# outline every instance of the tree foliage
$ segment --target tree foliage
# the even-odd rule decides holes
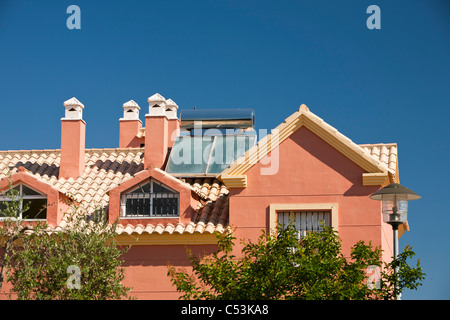
[[[9,179],[9,189],[1,195],[11,199],[8,201],[0,202],[0,218],[2,218],[0,229],[0,288],[1,290],[6,277],[6,273],[10,264],[10,259],[15,242],[26,232],[30,230],[32,226],[24,224],[20,217],[20,212],[28,210],[28,206],[24,203],[23,199],[20,195],[18,190],[13,188],[11,176]],[[45,228],[46,226],[42,226],[39,222],[33,227],[38,228]]]
[[[232,253],[236,239],[231,231],[218,235],[218,250],[209,256],[202,258],[197,257],[188,251],[188,257],[192,264],[192,274],[183,269],[177,270],[174,266],[169,267],[168,274],[179,292],[183,293],[180,299],[221,299],[225,300],[278,299],[312,299],[316,300],[329,299],[335,300],[348,299],[393,299],[404,289],[417,289],[425,275],[418,263],[415,268],[408,266],[407,259],[414,256],[412,249],[407,247],[396,261],[386,264],[381,263],[381,249],[360,241],[351,248],[351,257],[345,258],[341,251],[341,242],[336,231],[331,228],[323,226],[323,231],[316,233],[309,233],[299,241],[294,226],[291,224],[285,228],[279,227],[276,233],[270,234],[263,232],[256,243],[245,243],[239,258]],[[366,282],[372,279],[367,273],[369,266],[374,266],[381,270],[375,288]],[[398,281],[393,272],[395,266],[399,266]]]
[[[124,278],[124,270],[121,266],[123,262],[122,255],[126,252],[126,248],[120,248],[114,241],[116,234],[116,224],[109,224],[103,211],[97,211],[95,217],[87,216],[82,208],[74,203],[65,215],[66,225],[63,230],[56,230],[48,227],[45,223],[37,223],[31,224],[27,221],[17,219],[20,199],[10,196],[11,201],[4,202],[5,209],[1,214],[10,218],[4,220],[0,229],[3,250],[2,269],[5,276],[1,281],[7,280],[12,286],[9,297],[15,296],[19,299],[118,299],[127,297],[130,288],[123,286],[121,282]],[[10,192],[14,197],[14,190],[10,187]]]

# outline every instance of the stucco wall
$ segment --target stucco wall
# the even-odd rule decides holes
[[[237,239],[256,239],[261,233],[261,229],[268,230],[269,220],[269,205],[274,204],[333,203],[338,204],[338,231],[342,241],[344,254],[348,255],[351,245],[355,244],[358,240],[371,241],[373,245],[388,249],[389,236],[382,236],[382,224],[380,202],[368,199],[369,195],[377,190],[378,186],[362,186],[362,174],[364,170],[305,127],[301,127],[269,154],[270,161],[266,161],[267,165],[263,165],[264,161],[257,163],[246,172],[248,186],[244,189],[232,189],[230,200],[230,225],[237,227],[236,232]],[[270,175],[261,175],[262,169],[272,165],[279,160],[277,173]]]

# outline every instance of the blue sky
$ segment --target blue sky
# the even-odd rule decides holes
[[[87,147],[118,147],[119,120],[124,102],[133,99],[145,110],[147,98],[156,92],[174,100],[181,108],[224,108],[239,107],[256,109],[256,129],[272,129],[304,103],[316,114],[357,143],[397,142],[399,150],[400,182],[421,195],[423,199],[410,203],[409,218],[411,230],[400,239],[400,246],[412,245],[427,275],[422,288],[404,293],[403,299],[450,299],[449,184],[448,149],[450,105],[450,2],[442,0],[400,1],[362,0],[340,1],[167,1],[1,0],[0,5],[0,112],[0,150],[17,149],[51,149],[60,147],[60,118],[64,115],[63,101],[75,96],[85,105],[84,118],[87,123]],[[81,30],[68,30],[66,8],[73,3],[81,8]],[[373,3],[381,8],[381,29],[368,30],[366,8]]]

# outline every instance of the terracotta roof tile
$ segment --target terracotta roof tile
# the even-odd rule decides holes
[[[383,144],[385,143],[380,143],[376,144],[360,144],[359,146],[363,149],[365,153],[369,155],[381,163],[382,166],[388,169],[391,173],[395,173],[397,166],[397,144],[395,143]]]
[[[67,179],[59,178],[60,150],[34,150],[0,151],[0,179],[7,177],[9,170],[15,171],[22,166],[37,179],[48,184],[62,193],[67,195],[80,202],[90,214],[100,206],[106,206],[109,202],[108,191],[127,180],[132,178],[135,174],[143,170],[143,155],[144,149],[138,148],[129,149],[87,149],[85,155],[86,167],[81,177],[75,179],[71,178]],[[223,232],[228,222],[228,205],[224,206],[223,202],[228,202],[228,190],[218,179],[204,179],[206,178],[180,180],[161,170],[166,176],[190,187],[193,192],[198,195],[201,201],[193,221],[186,225],[179,223],[175,225],[171,224],[163,225],[119,225],[117,231],[119,233],[134,234],[171,233],[218,232]],[[55,228],[60,231],[66,226],[63,219],[60,225]]]

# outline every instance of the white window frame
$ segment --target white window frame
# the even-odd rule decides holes
[[[276,232],[278,223],[278,212],[285,212],[308,211],[330,211],[330,219],[331,217],[330,225],[334,230],[338,231],[338,203],[310,203],[306,204],[271,204],[269,207],[269,232]]]
[[[23,195],[23,188],[24,184],[19,184],[15,186],[14,187],[14,188],[19,187],[19,191],[18,200],[20,200],[21,198],[20,205],[20,212],[19,217],[15,218],[16,217],[0,217],[0,221],[2,221],[6,219],[18,220],[29,221],[44,221],[47,219],[22,219],[23,209],[23,202],[26,200],[47,200],[47,196],[43,194],[35,189],[27,185],[25,186],[40,195]],[[5,191],[4,193],[0,195],[0,202],[3,202],[12,201],[10,197],[2,195],[8,191]]]
[[[156,180],[151,179],[144,182],[139,184],[139,185],[123,194],[121,204],[122,209],[121,212],[121,219],[159,219],[176,218],[180,218],[180,196],[179,192]],[[163,186],[167,189],[171,191],[176,195],[171,198],[177,198],[177,206],[178,210],[177,215],[159,216],[152,216],[153,208],[153,200],[156,198],[169,198],[167,197],[158,197],[158,194],[153,193],[153,186],[155,182]],[[136,190],[149,183],[150,185],[150,216],[126,216],[126,203],[127,199],[137,199],[141,198],[137,195],[130,194]]]

